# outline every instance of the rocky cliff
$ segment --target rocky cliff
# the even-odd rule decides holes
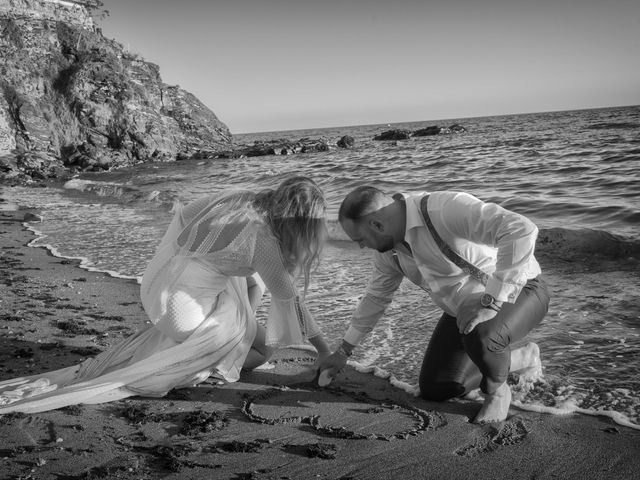
[[[0,0],[0,179],[49,178],[80,170],[98,170],[147,161],[168,161],[188,157],[200,150],[214,151],[228,149],[231,143],[230,132],[214,113],[191,94],[177,87],[164,84],[160,78],[159,67],[125,51],[122,45],[104,37],[89,14],[102,3],[98,1],[31,0]]]

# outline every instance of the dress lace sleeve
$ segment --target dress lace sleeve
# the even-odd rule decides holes
[[[262,279],[271,294],[271,304],[266,326],[266,344],[272,346],[284,346],[304,343],[305,338],[313,338],[321,333],[313,317],[300,297],[296,288],[292,277],[285,268],[280,249],[276,239],[269,233],[262,229],[257,232],[253,257],[252,266]]]

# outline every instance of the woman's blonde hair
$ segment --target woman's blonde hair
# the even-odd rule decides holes
[[[263,211],[267,222],[280,244],[286,267],[292,273],[299,271],[304,275],[304,290],[306,295],[311,272],[318,266],[322,249],[327,236],[326,215],[326,203],[323,193],[317,184],[309,178],[302,176],[294,176],[285,180],[274,190],[264,190],[257,194],[254,203],[257,209]]]

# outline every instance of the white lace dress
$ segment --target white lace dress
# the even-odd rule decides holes
[[[257,325],[248,294],[247,278],[258,274],[271,294],[271,303],[266,324],[266,344],[278,347],[303,343],[321,332],[299,296],[293,280],[285,268],[278,242],[251,203],[251,197],[245,191],[206,197],[188,205],[176,213],[143,277],[141,288],[141,300],[152,325],[129,337],[97,356],[77,365],[47,373],[0,382],[0,413],[46,411],[73,404],[96,404],[124,398],[134,395],[164,396],[170,389],[198,384],[215,371],[229,381],[236,381],[255,336]]]

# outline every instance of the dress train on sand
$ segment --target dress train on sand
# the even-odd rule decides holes
[[[80,364],[47,373],[0,382],[0,414],[15,412],[33,413],[81,403],[94,404],[121,399],[135,395],[159,397],[165,395],[170,389],[194,385],[205,380],[212,372],[217,372],[229,381],[236,381],[256,333],[256,321],[248,299],[245,277],[234,277],[228,280],[228,288],[220,294],[215,310],[185,341],[178,343],[151,326],[125,339],[108,350]]]

